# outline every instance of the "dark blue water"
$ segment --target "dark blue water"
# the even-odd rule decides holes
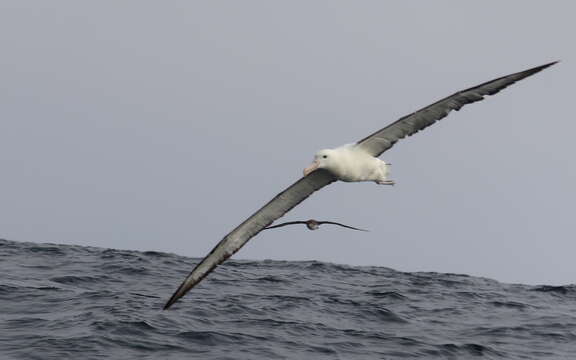
[[[169,311],[160,311],[164,303],[198,260],[165,253],[128,251],[64,245],[27,243],[0,240],[0,359],[416,359],[576,359],[576,286],[532,286],[501,283],[493,280],[454,274],[399,272],[385,267],[356,267],[317,262],[251,261],[227,261]]]

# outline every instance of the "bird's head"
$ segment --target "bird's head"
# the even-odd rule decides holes
[[[336,154],[335,150],[329,149],[325,149],[319,151],[315,154],[314,159],[311,165],[304,169],[304,176],[306,176],[312,172],[318,169],[322,169],[331,170],[335,162]]]

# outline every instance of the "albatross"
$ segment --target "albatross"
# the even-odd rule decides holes
[[[320,150],[314,157],[313,163],[304,170],[304,176],[279,194],[225,236],[206,257],[197,264],[163,307],[167,309],[183,296],[220,264],[233,255],[253,237],[318,190],[338,180],[348,182],[371,181],[383,185],[393,185],[393,181],[388,179],[388,164],[377,157],[392,147],[398,140],[417,133],[445,117],[452,111],[461,109],[464,105],[483,100],[485,96],[496,94],[503,89],[556,63],[552,62],[543,65],[495,79],[455,93],[432,104],[403,117],[353,144],[349,144],[333,149]]]

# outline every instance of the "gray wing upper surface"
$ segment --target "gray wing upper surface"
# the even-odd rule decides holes
[[[224,237],[216,246],[192,271],[182,283],[163,308],[168,308],[200,281],[216,267],[235,253],[250,239],[256,235],[275,220],[281,217],[316,191],[336,180],[334,176],[326,170],[321,169],[313,172],[307,176],[303,177],[285,190],[277,195],[270,201],[250,217]]]
[[[410,136],[444,118],[453,110],[458,110],[465,105],[483,100],[485,96],[495,94],[507,87],[556,63],[552,62],[547,64],[495,79],[482,84],[456,93],[399,119],[393,123],[361,140],[356,144],[373,156],[377,157],[390,148],[399,140],[405,137]]]

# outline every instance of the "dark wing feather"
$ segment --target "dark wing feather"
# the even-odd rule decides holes
[[[319,225],[324,224],[329,224],[336,225],[347,228],[360,231],[369,231],[367,230],[354,227],[339,223],[335,222],[327,221],[321,221],[317,223],[321,224]]]
[[[291,222],[287,222],[271,226],[269,226],[263,229],[263,230],[277,228],[289,225],[302,224],[307,224],[307,222],[305,221],[289,221]]]
[[[256,235],[275,220],[281,217],[316,191],[337,180],[330,172],[322,170],[317,170],[302,178],[285,190],[277,195],[269,202],[222,239],[217,245],[192,271],[182,283],[163,308],[167,309],[220,264],[235,253],[250,239]]]
[[[372,155],[376,157],[392,147],[397,141],[405,137],[410,136],[444,118],[453,110],[458,110],[465,105],[482,100],[488,95],[492,95],[507,87],[556,63],[557,62],[553,62],[527,70],[502,77],[456,93],[404,117],[361,140],[356,144]]]

